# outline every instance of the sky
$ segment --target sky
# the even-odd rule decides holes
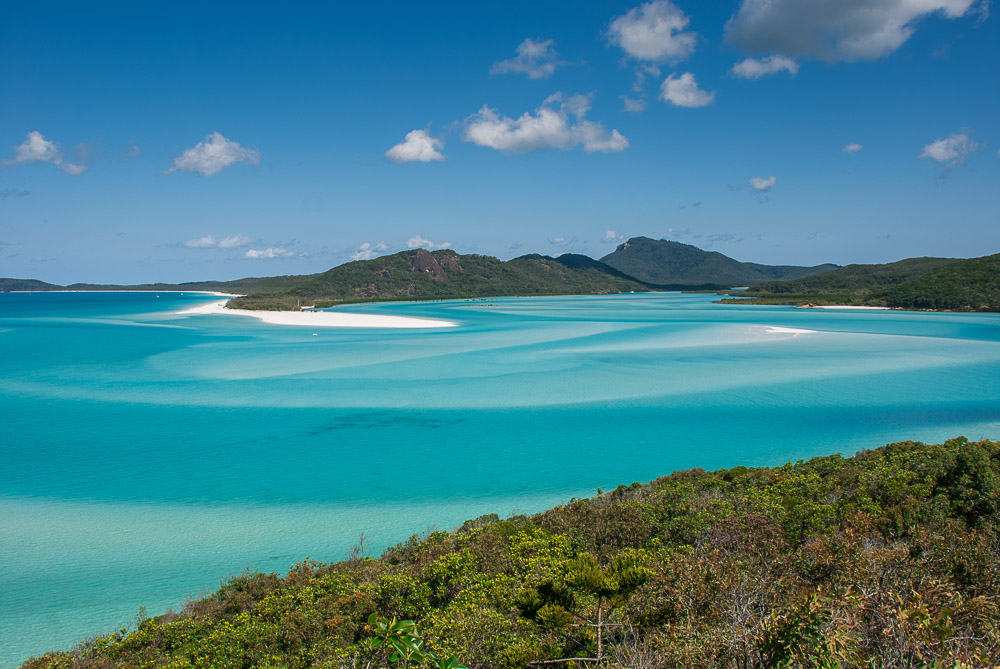
[[[1000,252],[1000,22],[983,0],[768,0],[616,2],[378,3],[56,3],[41,1],[6,5],[0,28],[0,276],[71,282],[173,282],[318,272],[343,263],[419,247],[512,258],[527,253],[605,255],[630,236],[664,237],[748,261],[775,264],[872,263],[917,256],[973,257]]]

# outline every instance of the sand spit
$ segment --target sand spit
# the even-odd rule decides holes
[[[229,309],[225,307],[226,299],[175,312],[179,315],[202,315],[206,314],[251,316],[268,324],[319,327],[374,328],[429,328],[456,327],[457,323],[443,320],[371,314],[360,314],[335,311],[276,311]]]

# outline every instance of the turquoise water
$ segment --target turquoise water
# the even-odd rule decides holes
[[[130,623],[143,605],[153,615],[216,589],[221,579],[247,568],[282,572],[301,558],[336,561],[364,534],[373,554],[413,533],[452,527],[484,513],[531,512],[620,483],[648,480],[681,468],[768,465],[835,452],[848,453],[902,439],[1000,438],[1000,315],[815,310],[711,304],[711,296],[670,293],[595,297],[523,298],[354,306],[349,311],[442,318],[460,323],[459,327],[427,330],[319,329],[264,324],[250,317],[173,313],[217,298],[193,294],[33,294],[0,294],[0,667],[10,667],[34,654]],[[812,333],[768,332],[770,327],[806,329]]]

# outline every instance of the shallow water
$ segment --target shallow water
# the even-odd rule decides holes
[[[247,568],[282,572],[305,556],[325,562],[342,558],[363,531],[372,552],[430,528],[447,529],[484,513],[533,512],[595,490],[654,478],[680,468],[775,464],[832,452],[848,453],[903,439],[1000,438],[1000,315],[816,310],[711,304],[711,296],[669,293],[587,297],[525,298],[354,306],[349,311],[442,318],[461,325],[439,330],[340,330],[268,325],[247,317],[173,313],[216,298],[194,294],[0,294],[0,618],[0,667],[11,667],[30,656],[130,623],[143,605],[154,615],[216,588],[221,579]]]

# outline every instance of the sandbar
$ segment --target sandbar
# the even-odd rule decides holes
[[[876,306],[862,306],[840,305],[813,305],[807,308],[823,309],[846,310],[890,310],[890,307]]]
[[[765,333],[774,334],[791,334],[795,335],[802,334],[814,333],[818,332],[814,330],[774,326],[767,326],[764,330]]]
[[[225,307],[226,299],[175,312],[179,315],[196,315],[213,314],[250,316],[269,324],[318,327],[367,328],[429,328],[456,327],[457,323],[444,320],[372,314],[362,314],[334,311],[277,311],[230,309]]]

